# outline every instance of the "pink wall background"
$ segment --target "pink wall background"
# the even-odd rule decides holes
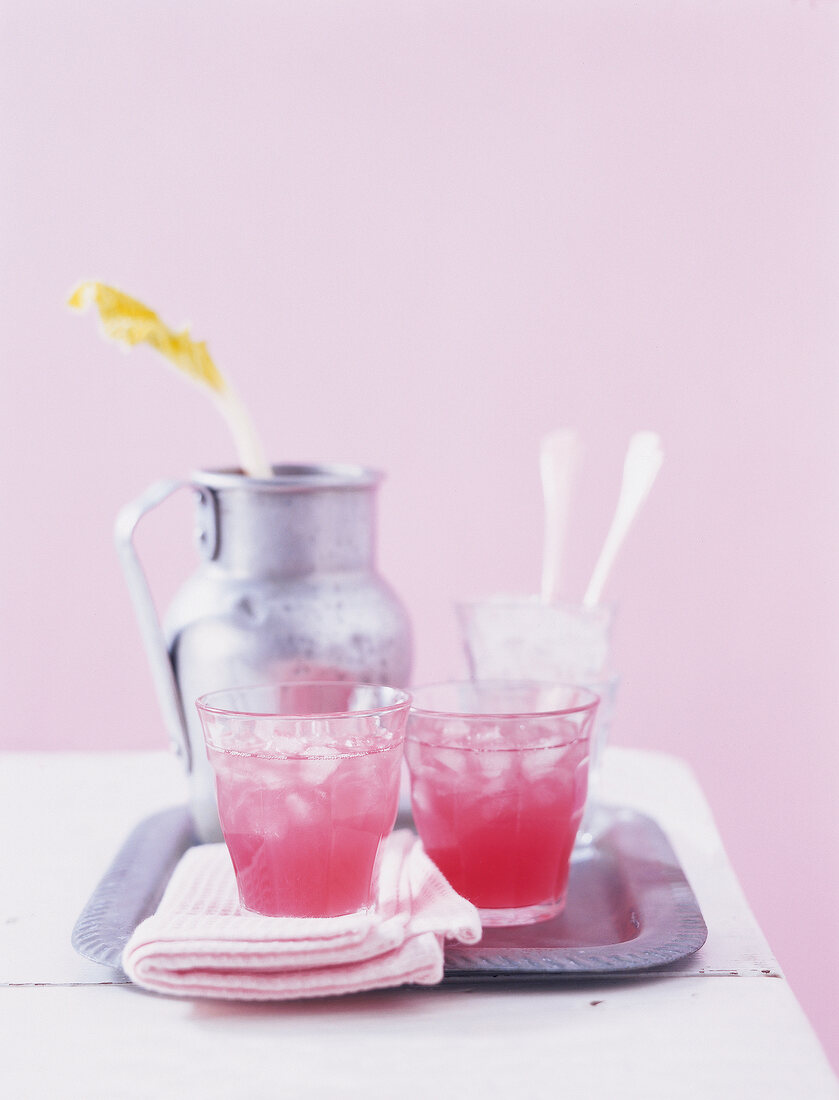
[[[606,593],[621,604],[615,646],[624,686],[613,741],[682,755],[699,775],[747,894],[793,986],[838,1066],[839,995],[837,599],[837,282],[839,8],[835,3],[787,0],[338,2],[338,0],[31,3],[0,8],[0,274],[2,298],[2,594],[3,748],[162,748],[167,744],[110,534],[116,510],[154,479],[236,460],[216,410],[143,348],[123,357],[61,303],[77,279],[100,276],[145,299],[175,325],[189,320],[250,405],[274,460],[355,459],[389,471],[381,499],[380,564],[415,616],[417,681],[464,673],[450,605],[458,596],[538,588],[542,534],[537,440],[554,426],[577,425],[588,447],[571,533],[571,594],[581,594],[615,504],[626,439],[640,426],[660,430],[668,458]],[[176,499],[148,526],[142,542],[163,603],[192,565],[190,504]]]

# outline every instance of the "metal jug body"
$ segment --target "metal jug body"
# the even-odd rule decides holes
[[[375,560],[375,502],[381,474],[354,466],[277,466],[272,479],[258,480],[230,471],[200,471],[189,480],[196,492],[196,514],[201,563],[175,596],[164,621],[163,641],[183,716],[184,740],[190,771],[190,804],[200,840],[220,839],[213,775],[207,759],[194,699],[216,689],[290,679],[350,679],[405,687],[411,672],[411,634],[407,612],[392,589],[377,571]]]

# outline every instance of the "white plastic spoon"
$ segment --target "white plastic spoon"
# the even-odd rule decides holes
[[[638,431],[631,437],[624,464],[622,483],[617,507],[603,547],[583,599],[584,606],[593,607],[599,602],[604,586],[617,554],[634,519],[647,497],[663,462],[663,452],[659,435],[652,431]]]
[[[542,439],[540,450],[540,465],[544,504],[545,522],[542,574],[541,598],[544,603],[549,603],[558,597],[569,511],[573,485],[579,461],[580,450],[576,430],[567,428],[554,430]]]

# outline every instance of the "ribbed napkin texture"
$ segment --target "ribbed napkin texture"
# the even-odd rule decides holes
[[[407,984],[434,984],[442,980],[445,939],[474,944],[480,939],[481,927],[477,909],[452,890],[412,832],[403,829],[392,834],[382,847],[376,908],[368,913],[326,918],[292,918],[260,916],[241,909],[229,854],[224,844],[206,844],[188,849],[177,866],[156,913],[138,925],[123,952],[123,967],[130,980],[149,990],[182,996],[264,1000],[325,996]]]

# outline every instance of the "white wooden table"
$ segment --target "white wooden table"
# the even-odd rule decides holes
[[[0,860],[0,1091],[4,1097],[106,1098],[261,1097],[454,1097],[721,1098],[839,1098],[839,1084],[746,903],[700,790],[682,762],[662,754],[612,749],[606,755],[604,798],[651,815],[666,831],[700,903],[710,935],[699,953],[655,976],[498,989],[467,987],[393,990],[323,1001],[260,1005],[166,998],[143,993],[114,971],[77,956],[68,942],[75,919],[128,833],[147,813],[186,801],[186,785],[175,759],[164,753],[0,754],[0,811],[4,838]]]

